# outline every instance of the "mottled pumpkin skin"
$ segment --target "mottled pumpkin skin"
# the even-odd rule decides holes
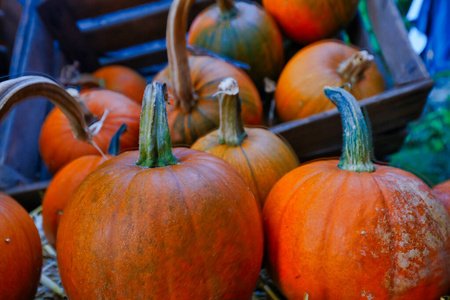
[[[359,0],[262,0],[263,4],[265,8],[274,18],[284,31],[286,35],[297,42],[303,44],[308,44],[326,38],[330,37],[345,27],[352,20],[357,8]]]
[[[258,88],[262,89],[264,85],[264,78],[267,77],[273,80],[277,79],[284,64],[284,54],[283,43],[281,33],[277,25],[270,15],[258,4],[249,2],[235,1],[235,10],[226,15],[222,15],[218,6],[216,5],[211,6],[200,13],[195,19],[191,25],[188,37],[188,44],[200,46],[213,52],[246,63],[250,66],[249,75]]]
[[[247,135],[240,146],[235,146],[223,144],[219,144],[218,131],[214,131],[196,141],[191,148],[207,152],[219,157],[228,162],[235,167],[244,178],[253,193],[259,201],[262,208],[270,190],[277,181],[284,175],[299,166],[298,158],[289,145],[277,136],[267,130],[259,128],[245,128]]]
[[[199,137],[217,128],[220,120],[218,98],[214,95],[217,91],[218,86],[221,81],[228,77],[232,77],[238,82],[240,90],[239,94],[242,107],[242,116],[245,123],[249,125],[259,125],[262,121],[262,103],[258,92],[248,75],[231,65],[221,60],[205,56],[189,57],[189,65],[191,73],[191,79],[193,87],[197,96],[197,102],[191,113],[184,113],[180,107],[175,105],[175,101],[171,93],[171,88],[170,71],[167,67],[155,76],[154,81],[167,84],[169,91],[169,104],[167,107],[168,121],[173,145],[191,145]]]
[[[98,166],[106,160],[105,157],[98,155],[86,155],[72,161],[57,172],[49,184],[42,201],[42,207],[43,229],[48,242],[56,249],[56,239],[59,223],[65,207],[72,194],[85,178],[88,175]],[[111,158],[112,156],[108,154],[107,158]]]
[[[40,277],[42,265],[42,249],[40,237],[37,229],[33,221],[25,209],[12,198],[0,192],[0,296],[0,300],[11,300],[34,299]]]
[[[276,108],[279,117],[281,121],[285,122],[303,118],[331,109],[336,107],[326,97],[323,91],[324,86],[341,86],[347,82],[336,72],[340,63],[359,51],[356,47],[349,46],[339,41],[331,40],[325,40],[309,45],[301,50],[289,60],[282,72],[278,81],[275,94]],[[385,85],[384,80],[375,63],[371,63],[373,64],[366,70],[364,78],[352,86],[350,92],[359,100],[381,93],[385,90]]]
[[[191,149],[175,148],[173,152],[178,161],[176,165],[150,169],[135,165],[139,155],[137,151],[125,152],[105,162],[85,179],[67,205],[59,227],[57,249],[59,267],[64,288],[70,299],[249,299],[257,282],[263,254],[263,235],[261,214],[256,200],[240,174],[226,162],[212,155]]]
[[[120,93],[126,96],[140,105],[142,102],[143,96],[147,83],[144,77],[142,77],[139,73],[132,69],[124,66],[116,65],[109,65],[111,66],[106,66],[99,69],[94,72],[93,76],[97,78],[102,79],[104,84],[104,88],[110,90]]]
[[[285,175],[274,187],[267,198],[263,213],[266,238],[266,254],[270,271],[275,281],[289,299],[302,299],[304,292],[308,293],[311,299],[438,299],[450,288],[450,219],[444,208],[426,184],[410,173],[387,166],[376,166],[376,171],[371,173],[361,173],[339,170],[337,159],[306,164]]]
[[[450,180],[447,180],[433,187],[432,190],[434,193],[441,201],[449,214],[450,216]]]
[[[140,106],[117,92],[97,89],[99,90],[90,90],[81,94],[83,102],[93,115],[100,119],[107,108],[109,111],[102,128],[93,139],[96,144],[106,153],[109,144],[112,137],[123,123],[127,123],[128,129],[121,137],[120,142],[120,148],[124,151],[138,148],[140,111]],[[93,146],[89,144],[75,139],[72,132],[67,119],[63,113],[55,107],[49,114],[43,124],[39,142],[40,153],[45,164],[49,171],[54,174],[61,168],[72,160],[85,155],[98,154],[98,150]]]

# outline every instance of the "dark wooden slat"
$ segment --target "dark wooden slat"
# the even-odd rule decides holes
[[[374,141],[375,153],[378,155],[387,153],[383,149],[377,150],[378,144],[377,136],[387,132],[403,130],[410,121],[418,118],[426,101],[426,97],[434,84],[430,79],[414,83],[390,90],[383,93],[360,101],[361,106],[366,106],[372,126]],[[286,139],[291,145],[299,157],[302,162],[321,157],[326,157],[330,155],[339,155],[342,143],[342,127],[340,117],[336,108],[304,119],[280,124],[270,128],[270,130]],[[396,140],[394,148],[398,148],[401,144],[403,140]]]
[[[22,13],[22,5],[18,1],[14,0],[3,0],[1,8],[3,12],[3,16],[1,19],[0,27],[2,32],[2,38],[8,50],[10,55],[14,46],[14,43],[17,31],[20,21],[20,17]]]
[[[92,71],[100,67],[97,56],[91,49],[76,25],[75,18],[65,3],[65,1],[55,0],[48,0],[38,7],[38,11],[42,19],[46,25],[49,31],[60,43],[62,49],[69,61],[73,61],[78,60],[80,63],[80,70],[84,72]]]
[[[82,31],[90,47],[98,53],[103,53],[144,43],[150,41],[157,40],[165,38],[167,18],[170,7],[170,1],[164,1],[161,3],[152,3],[114,14],[114,19],[108,16],[104,16],[95,20],[95,24],[91,24],[90,28]],[[213,0],[198,0],[192,7],[189,20],[189,24],[199,12],[214,2]]]
[[[21,185],[5,190],[4,192],[12,197],[22,205],[27,211],[31,211],[37,207],[42,204],[42,198],[50,182],[49,180],[45,181],[37,182],[25,185]]]
[[[386,62],[392,75],[396,85],[400,85],[420,80],[429,76],[425,66],[421,60],[414,52],[409,42],[407,33],[401,17],[395,5],[394,1],[390,0],[367,0],[368,11],[374,32],[376,36]]]

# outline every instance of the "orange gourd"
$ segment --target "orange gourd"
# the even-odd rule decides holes
[[[322,39],[331,37],[346,26],[352,19],[357,9],[359,0],[262,0],[263,4],[265,8],[274,18],[281,27],[286,35],[297,42],[303,44],[308,44]]]
[[[176,145],[191,145],[197,138],[218,127],[219,123],[219,108],[216,93],[218,84],[226,77],[233,77],[239,83],[243,114],[245,124],[257,125],[262,122],[262,103],[257,90],[255,86],[247,74],[228,63],[219,59],[206,56],[192,56],[188,58],[186,44],[186,29],[189,10],[195,0],[174,0],[172,4],[169,13],[166,42],[168,51],[169,65],[155,76],[154,80],[168,84],[169,93],[168,120],[172,138],[172,142]]]
[[[450,216],[450,180],[447,180],[436,185],[431,189],[434,193],[441,201],[446,208]]]
[[[24,208],[12,198],[5,194],[0,192],[0,295],[0,299],[7,300],[35,299],[34,298],[39,282],[43,259],[41,241],[38,231],[32,219]]]
[[[167,91],[164,85],[154,82],[145,92],[140,129],[140,150],[125,152],[107,161],[86,177],[67,204],[58,230],[57,241],[58,264],[64,289],[70,299],[249,299],[255,287],[262,261],[263,249],[263,236],[261,214],[256,200],[241,176],[231,165],[212,155],[199,151],[183,148],[176,148],[172,150],[165,106]]]
[[[312,44],[302,49],[290,59],[283,70],[277,83],[275,97],[277,114],[282,122],[290,121],[307,117],[334,108],[333,104],[326,98],[322,91],[324,86],[341,86],[347,82],[351,84],[351,93],[359,100],[381,93],[386,89],[383,77],[373,62],[373,56],[365,52],[361,52],[358,48],[346,45],[338,40],[324,40]]]
[[[191,147],[192,148],[216,155],[228,162],[236,168],[244,178],[263,208],[267,195],[274,184],[284,175],[298,166],[298,158],[289,145],[278,136],[263,128],[254,128],[244,127],[241,115],[241,108],[239,100],[239,88],[236,81],[231,78],[227,78],[219,85],[220,125],[219,129],[212,132],[198,139]]]
[[[373,164],[370,160],[370,145],[367,128],[359,105],[351,94],[340,88],[325,88],[325,93],[337,106],[343,121],[344,142],[341,160],[316,161],[303,165],[287,174],[275,184],[266,201],[263,213],[266,242],[266,256],[270,272],[274,280],[288,299],[301,299],[307,292],[312,299],[399,299],[432,300],[444,295],[450,289],[450,219],[445,209],[426,184],[411,173],[389,166]]]
[[[86,155],[78,158],[72,161],[59,170],[52,179],[45,192],[42,202],[42,224],[45,235],[49,243],[56,249],[56,239],[58,226],[65,207],[76,188],[79,186],[86,176],[90,174],[96,168],[105,161],[118,154],[120,147],[119,142],[121,134],[128,128],[123,124],[111,140],[107,155],[97,154],[99,155]]]

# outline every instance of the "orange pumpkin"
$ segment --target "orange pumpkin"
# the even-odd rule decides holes
[[[438,197],[446,208],[450,216],[450,180],[447,180],[433,187],[432,190],[437,197]]]
[[[128,131],[121,137],[120,146],[122,150],[136,149],[138,146],[138,132],[140,108],[137,104],[124,96],[116,92],[96,89],[84,92],[79,96],[82,102],[97,120],[101,120],[107,110],[108,112],[100,130],[93,138],[94,143],[105,153],[109,143],[113,135],[123,123],[127,123]],[[39,144],[40,152],[45,165],[52,174],[56,173],[59,169],[75,159],[82,156],[92,154],[96,155],[99,151],[91,144],[76,140],[74,137],[65,114],[58,108],[54,108],[48,115],[42,126]]]
[[[262,261],[263,249],[263,236],[261,214],[256,200],[240,174],[226,162],[212,155],[199,151],[184,148],[172,149],[165,107],[167,92],[164,85],[154,83],[145,92],[140,130],[140,150],[125,152],[105,162],[89,175],[77,189],[67,205],[58,230],[57,242],[58,264],[64,289],[70,299],[249,299],[256,284]]]
[[[33,221],[25,209],[11,197],[5,194],[0,192],[0,292],[0,299],[34,299],[40,277],[43,257],[40,237],[37,229]]]
[[[357,9],[358,0],[262,0],[263,4],[266,10],[271,14],[281,27],[287,36],[301,44],[306,44],[330,37],[346,26],[352,19]]]
[[[275,97],[277,114],[282,122],[290,121],[307,117],[334,108],[333,104],[326,98],[322,91],[324,86],[341,86],[347,82],[351,83],[351,93],[359,100],[381,93],[386,89],[383,78],[373,61],[373,57],[365,52],[359,52],[358,48],[346,45],[340,41],[330,40],[324,40],[310,45],[302,49],[290,59],[283,70],[277,83]]]
[[[273,80],[277,79],[284,64],[284,52],[282,36],[280,31],[277,25],[270,15],[258,4],[253,2],[226,0],[217,0],[215,5],[212,5],[197,15],[189,29],[188,38],[188,44],[198,46],[249,65],[248,73],[255,84],[261,91],[264,85],[264,78],[267,77]]]
[[[285,174],[298,166],[298,158],[289,145],[278,136],[263,128],[252,128],[244,127],[241,115],[241,106],[239,100],[239,89],[236,81],[231,78],[227,78],[219,85],[220,123],[220,128],[198,139],[191,148],[207,152],[215,155],[223,159],[228,162],[236,168],[244,178],[263,208],[267,195],[274,184]]]
[[[110,66],[105,66],[95,71],[92,75],[102,81],[102,87],[108,90],[111,90],[122,94],[141,105],[143,96],[147,83],[144,77],[134,70],[128,67],[119,65],[108,65]]]
[[[111,140],[107,155],[88,155],[80,157],[72,161],[59,170],[52,179],[48,187],[42,200],[42,224],[45,235],[49,243],[56,249],[56,239],[58,226],[65,207],[68,201],[77,187],[81,184],[85,177],[106,160],[114,156],[119,154],[120,147],[119,142],[121,134],[128,128],[123,124]]]
[[[341,88],[326,88],[325,92],[337,106],[343,120],[344,140],[341,160],[325,160],[308,163],[290,172],[275,184],[266,201],[263,213],[266,242],[266,253],[269,269],[275,282],[289,299],[301,299],[306,291],[312,299],[439,299],[450,287],[450,218],[443,206],[425,183],[410,173],[393,167],[371,164],[368,131],[358,103],[351,94]]]
[[[186,45],[186,29],[189,10],[195,0],[175,0],[170,7],[166,40],[168,52],[169,65],[155,76],[154,80],[168,84],[169,94],[168,118],[173,144],[178,145],[191,145],[197,138],[218,127],[219,123],[219,109],[217,97],[214,95],[220,82],[227,77],[233,77],[238,81],[241,91],[240,95],[243,109],[243,118],[246,124],[259,125],[262,121],[262,103],[256,88],[248,75],[230,64],[216,58],[206,56],[202,57],[188,57]]]

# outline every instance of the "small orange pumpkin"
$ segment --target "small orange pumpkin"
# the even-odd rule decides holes
[[[284,175],[298,166],[298,158],[288,144],[276,135],[265,129],[261,128],[252,128],[244,127],[241,115],[241,108],[239,100],[239,89],[236,81],[231,78],[227,78],[219,85],[220,125],[219,129],[212,132],[198,139],[191,147],[192,148],[216,155],[233,165],[243,176],[245,180],[260,203],[262,208],[268,193],[274,184]]]
[[[305,292],[313,299],[397,299],[434,300],[445,294],[450,286],[450,218],[445,209],[426,184],[411,173],[389,166],[375,165],[370,161],[371,153],[367,127],[359,105],[351,94],[340,88],[326,88],[325,93],[337,106],[343,121],[344,142],[341,160],[316,161],[303,165],[287,174],[275,184],[266,201],[263,213],[266,242],[266,256],[272,278],[289,299],[302,299]]]
[[[5,194],[0,192],[0,295],[0,299],[34,299],[35,294],[39,283],[43,259],[41,241],[38,231],[33,221],[25,209],[11,197]]]
[[[290,59],[283,70],[277,83],[275,97],[277,114],[282,122],[290,121],[307,117],[334,108],[333,104],[326,98],[322,91],[324,86],[341,86],[348,82],[351,84],[351,93],[359,100],[378,94],[385,90],[384,79],[374,63],[372,63],[373,57],[366,52],[362,52],[357,48],[336,40],[324,40],[312,44],[302,49]]]
[[[450,216],[450,180],[446,180],[448,181],[441,182],[440,184],[436,185],[432,188],[433,193],[438,197],[446,208]]]

